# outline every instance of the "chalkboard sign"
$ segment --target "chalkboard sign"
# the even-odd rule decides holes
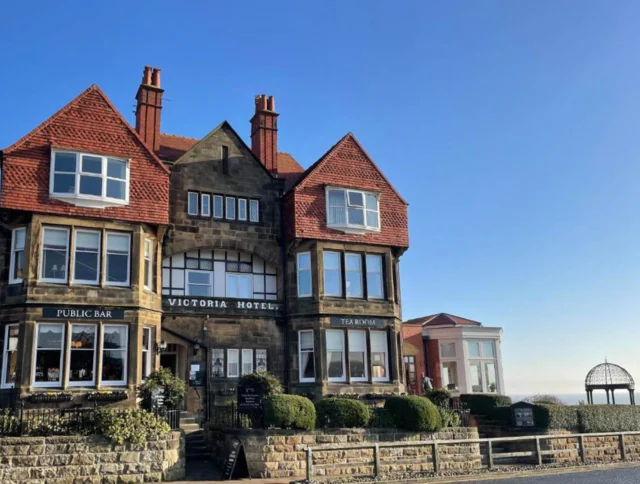
[[[232,448],[226,461],[221,479],[222,480],[227,480],[250,477],[245,453],[243,445],[239,440],[234,440],[232,443]]]
[[[527,402],[518,402],[511,406],[513,414],[513,422],[516,427],[535,427],[534,410],[534,405]]]
[[[205,386],[206,373],[205,368],[205,363],[202,361],[191,361],[189,368],[189,386],[194,387],[200,387]]]
[[[261,408],[263,396],[263,389],[261,384],[246,384],[244,385],[239,385],[237,391],[238,410],[242,412],[249,412],[257,410]]]

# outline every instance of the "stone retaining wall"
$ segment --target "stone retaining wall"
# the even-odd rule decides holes
[[[586,433],[584,440],[585,461],[590,462],[614,462],[622,460],[622,453],[619,436],[590,436]],[[579,437],[568,437],[568,438],[548,440],[543,441],[542,450],[549,450],[562,451],[554,456],[545,456],[545,462],[560,463],[577,463],[581,462],[581,457],[579,453]],[[626,460],[640,460],[640,435],[625,435],[625,442]],[[555,435],[569,434],[572,432],[549,431],[548,434]]]
[[[227,457],[233,440],[238,438],[244,445],[251,477],[304,477],[306,472],[306,448],[323,446],[313,452],[314,474],[320,476],[341,476],[365,474],[373,475],[373,449],[331,450],[331,446],[335,447],[371,443],[478,439],[476,428],[449,428],[436,433],[405,432],[394,429],[336,429],[301,432],[289,430],[243,430],[237,429],[209,430],[208,435],[214,459],[222,465]],[[433,471],[432,445],[417,445],[405,448],[380,448],[380,473]],[[439,448],[440,469],[470,470],[482,467],[479,444],[460,444]]]
[[[12,437],[0,439],[0,481],[4,484],[21,484],[27,480],[31,484],[65,484],[77,482],[110,484],[169,481],[183,479],[185,474],[184,440],[180,432],[172,432],[155,440],[141,444],[114,445],[102,437],[93,436],[85,437],[80,436],[36,437]]]

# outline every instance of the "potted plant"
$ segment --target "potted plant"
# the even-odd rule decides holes
[[[128,398],[128,393],[123,390],[100,390],[94,391],[88,393],[86,398],[90,401],[117,401],[124,400]]]
[[[39,392],[31,394],[27,399],[32,403],[53,403],[68,402],[72,400],[72,394],[64,392],[57,391],[55,392]]]

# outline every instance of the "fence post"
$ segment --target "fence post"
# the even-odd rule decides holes
[[[20,414],[19,435],[23,437],[24,431],[24,402],[25,401],[21,400],[19,410]]]
[[[535,439],[536,449],[537,465],[541,466],[542,464],[542,455],[541,450],[540,437],[536,437]]]
[[[434,472],[436,473],[440,471],[440,463],[438,446],[438,442],[436,440],[433,444],[433,462]]]
[[[378,478],[380,471],[380,459],[379,448],[379,444],[376,443],[374,446],[374,476]]]
[[[586,455],[584,437],[585,436],[581,435],[579,437],[579,452],[582,464],[586,462]]]
[[[306,479],[307,481],[311,481],[313,473],[312,470],[312,450],[309,446],[306,449]]]
[[[488,465],[488,469],[492,469],[494,464],[493,461],[493,457],[492,442],[489,438],[487,441]]]
[[[625,461],[627,457],[626,454],[626,445],[624,435],[624,433],[620,433],[619,438],[620,447],[621,455],[621,461]]]

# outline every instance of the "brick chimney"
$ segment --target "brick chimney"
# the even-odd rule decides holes
[[[136,110],[136,130],[147,144],[155,152],[159,151],[160,137],[160,127],[162,103],[162,98],[164,90],[160,88],[160,69],[145,65],[142,81],[136,96],[137,103]]]
[[[251,120],[251,148],[254,154],[265,166],[270,172],[276,174],[278,169],[277,162],[277,121],[278,113],[275,112],[275,101],[273,96],[268,97],[263,94],[255,97],[255,113]]]

